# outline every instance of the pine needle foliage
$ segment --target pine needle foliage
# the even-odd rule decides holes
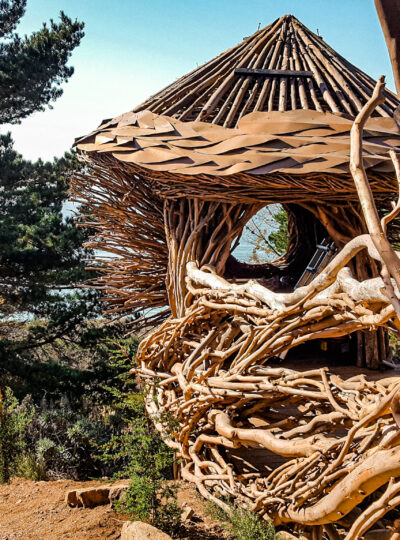
[[[74,71],[73,67],[66,65],[73,51],[79,44],[84,35],[82,22],[74,21],[61,11],[59,23],[51,19],[49,23],[44,23],[42,28],[28,36],[19,36],[14,30],[25,12],[26,0],[0,0],[0,124],[9,123],[18,123],[35,111],[44,110],[45,106],[59,98],[63,92],[61,85],[69,80]]]
[[[114,397],[113,407],[125,425],[125,429],[121,431],[100,448],[101,455],[104,462],[118,467],[119,471],[116,477],[130,479],[130,485],[123,500],[116,503],[118,510],[130,516],[132,520],[146,521],[167,533],[175,537],[178,533],[180,525],[180,510],[177,503],[177,486],[172,484],[172,470],[174,458],[172,450],[164,443],[145,411],[146,389],[137,389],[132,392],[132,381],[128,371],[132,364],[132,355],[136,352],[135,343],[127,343],[118,346],[112,358],[113,364],[120,370],[125,365],[125,372],[118,376],[127,384],[126,391],[121,391],[116,384],[109,389]]]

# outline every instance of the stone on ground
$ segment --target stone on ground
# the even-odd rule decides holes
[[[65,501],[69,506],[76,507],[92,508],[97,506],[109,504],[117,500],[121,500],[128,487],[129,483],[121,483],[112,485],[94,486],[86,488],[77,489],[71,490],[66,493]]]
[[[185,522],[186,521],[190,521],[194,514],[194,510],[189,506],[185,505],[184,506],[181,516],[181,520]]]
[[[172,540],[169,535],[150,525],[139,521],[133,522],[125,522],[122,528],[121,533],[121,540]]]

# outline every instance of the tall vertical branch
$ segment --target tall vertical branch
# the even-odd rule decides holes
[[[363,163],[362,148],[363,138],[363,129],[368,119],[378,105],[384,102],[385,79],[382,75],[378,81],[371,97],[357,116],[351,129],[350,136],[350,170],[356,187],[367,229],[375,247],[382,259],[384,264],[382,271],[385,287],[398,316],[400,315],[400,303],[396,296],[390,280],[390,276],[394,279],[398,289],[400,292],[400,261],[387,238],[378,213]]]

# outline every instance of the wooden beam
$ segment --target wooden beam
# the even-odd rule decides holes
[[[309,77],[313,76],[313,71],[284,70],[274,69],[256,69],[236,68],[234,71],[235,74],[245,75],[262,76],[271,76],[304,77]]]

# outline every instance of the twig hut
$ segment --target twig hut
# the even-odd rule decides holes
[[[156,324],[172,313],[173,318],[183,314],[186,293],[185,270],[188,261],[214,265],[218,274],[230,278],[263,278],[288,275],[295,284],[313,257],[317,244],[326,239],[340,249],[354,236],[364,232],[357,195],[349,171],[349,132],[353,119],[371,95],[376,81],[351,64],[291,15],[286,15],[170,85],[130,112],[102,123],[94,132],[77,140],[76,145],[93,169],[89,177],[77,179],[73,188],[96,222],[91,224],[98,230],[91,246],[118,257],[100,260],[102,276],[97,284],[104,291],[109,313],[119,315],[137,315],[136,326]],[[379,209],[384,211],[395,186],[393,168],[386,150],[400,145],[399,129],[392,116],[399,103],[395,95],[386,90],[386,101],[377,108],[364,133],[364,162]],[[287,253],[272,264],[254,265],[240,263],[231,254],[247,222],[261,207],[273,203],[282,203],[289,216],[290,239]],[[386,331],[379,329],[375,332],[359,332],[357,339],[357,364],[377,368],[389,353]],[[361,255],[356,258],[355,273],[361,279],[376,275],[376,269]]]
[[[388,355],[387,329],[400,330],[400,252],[395,253],[387,237],[397,238],[400,200],[381,221],[377,208],[384,213],[400,184],[400,161],[393,149],[400,148],[400,133],[396,120],[397,98],[352,65],[291,16],[286,15],[168,87],[131,112],[102,123],[99,128],[76,143],[88,170],[75,178],[72,189],[84,212],[80,223],[96,230],[90,245],[97,250],[101,277],[92,285],[103,290],[109,315],[136,315],[134,328],[156,326],[141,342],[134,371],[147,388],[146,410],[168,445],[176,451],[180,476],[195,483],[201,493],[229,512],[221,494],[253,510],[312,539],[358,540],[377,522],[395,526],[369,538],[396,538],[399,534],[400,479],[400,377],[377,374],[378,381],[368,380],[360,373],[347,379],[324,368],[274,366],[270,359],[312,341],[358,334],[357,365],[377,368]],[[289,214],[290,235],[288,252],[272,263],[254,266],[236,261],[231,254],[248,220],[267,204],[281,203]],[[321,271],[304,277],[310,261],[332,244],[338,252]],[[289,277],[298,287],[280,291],[282,281],[275,280],[275,290],[252,278]]]

